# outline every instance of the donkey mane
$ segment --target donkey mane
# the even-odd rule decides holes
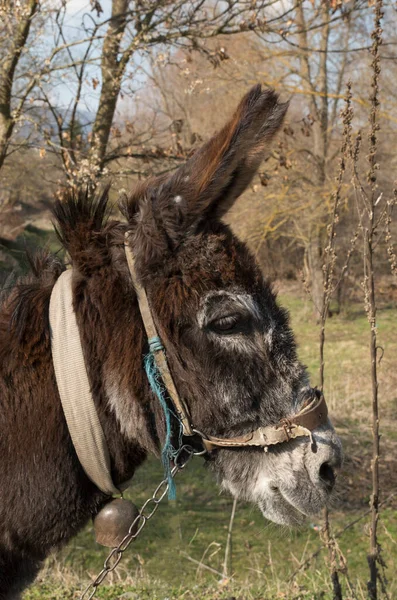
[[[110,185],[108,184],[97,194],[90,193],[90,189],[70,190],[62,201],[57,200],[54,205],[52,211],[55,221],[54,228],[63,247],[72,259],[73,263],[87,275],[89,271],[109,263],[110,258],[109,249],[110,234],[121,225],[117,222],[110,220],[111,207],[109,201],[109,193]],[[95,257],[92,251],[95,247]],[[123,243],[120,238],[119,243]]]

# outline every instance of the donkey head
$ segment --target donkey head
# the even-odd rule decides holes
[[[273,292],[246,246],[240,242],[220,219],[251,181],[273,137],[282,124],[288,105],[279,103],[276,93],[255,86],[243,99],[230,122],[173,174],[148,181],[139,187],[123,208],[132,232],[132,243],[139,277],[146,289],[157,326],[165,344],[171,371],[180,395],[188,406],[195,428],[218,437],[234,437],[277,422],[296,413],[312,393],[305,369],[297,359],[294,338],[289,326],[287,313],[277,303]],[[316,513],[326,502],[334,484],[335,471],[341,464],[341,444],[329,422],[313,432],[313,440],[302,438],[269,449],[241,448],[215,450],[208,459],[222,486],[237,497],[256,502],[265,516],[278,523],[297,523],[306,515]]]

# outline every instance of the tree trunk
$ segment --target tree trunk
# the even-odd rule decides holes
[[[126,16],[129,0],[113,0],[112,7],[112,14],[104,40],[101,65],[102,83],[98,109],[93,129],[91,149],[91,161],[98,171],[97,176],[102,173],[108,144],[125,66],[125,61],[119,60],[118,57],[120,53],[121,44],[126,26]]]
[[[16,16],[17,21],[15,31],[15,36],[5,57],[0,65],[0,168],[2,167],[6,158],[9,143],[15,124],[15,118],[13,118],[11,108],[11,101],[12,89],[15,72],[17,66],[23,49],[26,43],[29,33],[32,19],[36,12],[38,7],[38,0],[29,0],[24,12],[21,17]]]

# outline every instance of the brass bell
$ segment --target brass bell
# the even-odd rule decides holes
[[[138,508],[131,502],[122,498],[118,498],[110,501],[98,512],[93,521],[96,542],[104,546],[112,548],[117,547],[128,533],[131,525],[139,513]],[[137,530],[138,523],[137,523],[133,531]]]

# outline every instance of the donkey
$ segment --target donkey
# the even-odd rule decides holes
[[[129,230],[139,281],[145,288],[160,335],[166,341],[167,357],[175,384],[197,429],[217,437],[238,436],[295,414],[312,392],[305,368],[298,360],[287,312],[277,304],[275,295],[248,249],[220,219],[250,183],[273,137],[282,124],[288,105],[279,102],[276,92],[256,86],[243,98],[232,119],[173,174],[154,178],[140,185],[122,205],[125,221],[110,220],[106,191],[96,196],[80,192],[54,205],[56,229],[72,265],[73,303],[94,403],[109,447],[112,477],[117,485],[130,479],[149,453],[158,455],[165,436],[165,415],[148,383],[141,360],[148,351],[148,342],[126,260],[123,237]],[[19,280],[2,303],[0,318],[0,600],[15,599],[33,580],[49,551],[69,541],[109,499],[86,475],[76,455],[61,406],[51,354],[49,307],[52,288],[66,266],[57,258],[42,252],[32,259],[31,274]],[[270,447],[267,453],[257,448],[220,448],[205,456],[221,487],[235,496],[256,503],[266,518],[282,524],[298,524],[327,504],[342,458],[341,445],[328,419],[312,436]]]

